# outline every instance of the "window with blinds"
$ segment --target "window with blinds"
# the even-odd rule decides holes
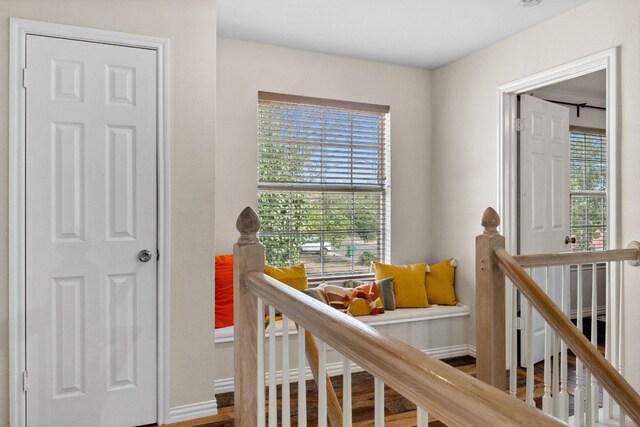
[[[303,262],[309,275],[320,277],[343,276],[356,277],[370,274],[370,262],[376,260],[385,261],[388,244],[388,208],[389,188],[388,165],[389,107],[382,106],[260,92],[258,108],[258,209],[261,220],[261,239],[266,249],[267,262],[278,267]]]
[[[570,132],[570,141],[571,145],[570,160],[571,180],[570,189],[570,223],[571,235],[576,238],[576,242],[572,245],[573,250],[580,251],[606,249],[607,245],[607,143],[605,131],[598,129],[571,127]]]

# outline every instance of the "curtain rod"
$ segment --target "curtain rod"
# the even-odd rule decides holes
[[[593,106],[586,103],[574,103],[559,101],[547,99],[543,99],[546,101],[558,104],[566,105],[571,106],[575,106],[577,109],[577,117],[580,117],[580,109],[583,108],[589,108],[594,109],[603,110],[607,111],[605,107]]]
[[[603,110],[607,111],[605,107],[593,106],[586,103],[573,103],[548,99],[542,99],[548,102],[565,105],[571,106],[575,106],[577,109],[577,117],[580,117],[580,109],[583,108],[589,108],[594,109]],[[520,99],[520,95],[517,96],[518,102]]]

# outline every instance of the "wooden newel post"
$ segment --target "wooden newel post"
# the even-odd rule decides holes
[[[234,392],[234,398],[236,425],[252,427],[257,425],[257,413],[266,409],[257,407],[258,386],[257,369],[258,358],[257,349],[257,301],[256,296],[251,294],[246,287],[246,276],[248,272],[258,271],[263,272],[265,255],[264,248],[257,236],[260,226],[258,215],[252,208],[246,207],[240,214],[237,220],[236,227],[240,233],[240,237],[234,247],[234,379],[235,383]],[[264,393],[264,384],[260,392]]]
[[[493,208],[486,208],[482,218],[483,234],[476,237],[476,366],[478,379],[502,390],[506,389],[505,304],[505,280],[504,275],[497,265],[494,252],[495,248],[504,248],[505,239],[496,231],[501,219]]]

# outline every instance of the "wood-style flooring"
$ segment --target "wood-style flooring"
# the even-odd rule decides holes
[[[373,426],[374,412],[374,392],[373,377],[365,372],[352,374],[352,411],[353,427]],[[416,409],[415,405],[390,388],[385,386],[385,426],[390,427],[416,426]],[[234,418],[233,393],[224,393],[216,395],[218,406],[218,415],[180,423],[172,424],[173,427],[213,427],[234,426]],[[306,382],[307,394],[307,425],[311,427],[317,426],[317,390],[314,382],[310,379]],[[541,408],[541,403],[544,390],[544,362],[539,362],[534,369],[534,399],[538,408]],[[474,358],[470,356],[463,356],[442,360],[446,363],[470,375],[475,376],[476,367]],[[576,370],[575,357],[569,351],[568,362],[568,389],[570,397],[570,414],[573,414],[573,391],[575,387]],[[297,384],[293,383],[290,387],[291,413],[291,425],[295,426],[298,422],[297,403]],[[526,371],[518,368],[517,395],[519,399],[524,400],[526,392]],[[342,375],[331,378],[339,400],[342,401]],[[429,420],[430,427],[444,426],[436,418],[430,415]],[[280,406],[281,390],[278,386],[278,403]],[[600,350],[604,352],[604,346],[600,344]]]

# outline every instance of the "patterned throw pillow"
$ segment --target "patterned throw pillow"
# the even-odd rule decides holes
[[[354,288],[351,292],[352,297],[357,297],[367,299],[371,301],[375,301],[376,299],[380,297],[380,294],[377,282],[371,281],[372,282],[367,282],[359,285]]]
[[[351,297],[349,292],[350,290],[339,286],[329,285],[325,285],[324,288],[324,292],[329,305],[333,307],[342,311],[346,310],[349,304]]]
[[[375,281],[377,288],[376,298],[371,298],[375,301],[379,296],[383,304],[383,310],[396,310],[396,303],[394,283],[394,277],[390,277],[384,279]],[[350,279],[343,282],[345,288],[361,289],[361,286],[372,282],[366,282],[359,280]]]
[[[316,287],[304,289],[305,290],[301,291],[313,298],[325,304],[329,304],[324,290],[325,285],[320,285]]]
[[[387,310],[391,311],[396,309],[396,303],[394,285],[394,279],[395,278],[391,277],[376,281],[377,286],[380,292],[380,295],[384,306],[384,310]]]

